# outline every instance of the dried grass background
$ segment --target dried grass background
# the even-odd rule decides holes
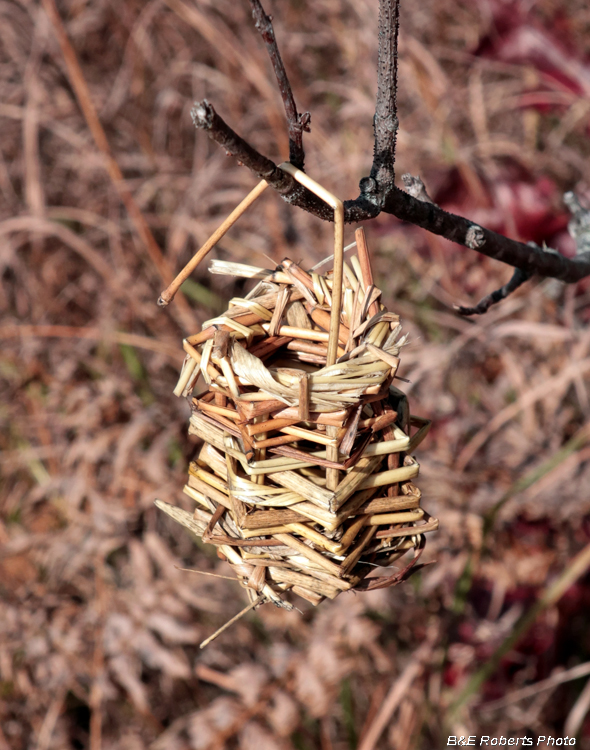
[[[64,58],[43,6],[33,0],[0,2],[0,342],[0,748],[135,750],[444,748],[448,734],[524,736],[578,734],[578,746],[590,748],[588,677],[536,686],[528,697],[514,692],[590,660],[588,628],[590,581],[582,577],[558,604],[546,609],[467,707],[450,719],[449,706],[547,585],[590,538],[590,372],[589,287],[536,281],[475,322],[456,317],[451,305],[473,302],[509,279],[509,269],[384,216],[366,226],[379,285],[411,337],[400,367],[416,413],[434,420],[432,433],[419,452],[424,505],[442,523],[425,556],[438,562],[400,587],[361,595],[347,594],[302,615],[263,607],[200,653],[197,644],[246,603],[236,585],[179,571],[175,565],[228,574],[227,566],[155,510],[154,497],[193,508],[181,491],[194,446],[187,439],[188,406],[171,395],[182,358],[180,338],[244,288],[202,271],[185,287],[187,301],[162,312],[154,303],[164,284],[120,201],[68,79]],[[420,174],[440,204],[519,239],[542,241],[572,253],[561,194],[590,185],[590,11],[582,0],[526,2],[427,0],[402,7],[398,173]],[[285,159],[287,146],[283,112],[266,54],[252,26],[247,3],[234,0],[66,0],[58,6],[116,160],[171,269],[178,269],[254,183],[254,178],[192,128],[189,111],[194,100],[207,97],[236,129],[272,158]],[[342,197],[355,197],[358,179],[371,168],[377,0],[277,0],[269,6],[300,109],[312,111],[312,132],[306,139],[308,171]],[[263,253],[279,262],[286,253],[311,265],[329,252],[331,228],[267,195],[216,248],[217,257],[264,265]],[[500,499],[506,500],[489,534],[483,522]]]

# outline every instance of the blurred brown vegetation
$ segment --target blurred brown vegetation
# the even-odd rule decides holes
[[[446,747],[447,735],[577,735],[579,747],[590,748],[588,677],[536,684],[590,660],[590,579],[582,576],[556,605],[545,608],[484,685],[450,712],[468,682],[513,631],[514,624],[590,539],[590,286],[534,281],[478,321],[457,318],[451,305],[471,303],[508,280],[510,269],[384,216],[367,225],[379,285],[411,336],[401,364],[414,412],[434,420],[431,436],[419,451],[424,507],[441,520],[441,531],[429,540],[425,559],[437,562],[397,589],[345,595],[301,614],[262,607],[200,653],[198,643],[245,604],[236,584],[181,572],[175,565],[228,574],[223,562],[153,509],[155,496],[191,509],[181,490],[194,447],[186,436],[188,406],[171,395],[182,359],[181,339],[244,287],[201,270],[184,288],[185,300],[163,312],[154,304],[164,283],[120,200],[73,90],[54,29],[39,1],[0,1],[0,340],[0,600],[0,749],[129,750],[432,748]],[[518,239],[541,241],[573,253],[561,194],[590,185],[590,11],[583,0],[526,2],[425,0],[402,7],[397,174],[419,174],[439,204]],[[246,0],[64,0],[58,6],[115,159],[171,270],[180,268],[255,181],[193,128],[188,114],[193,100],[208,97],[231,125],[273,159],[287,154],[285,118],[265,50],[256,35]],[[269,7],[300,110],[312,112],[312,132],[305,138],[308,171],[343,198],[352,197],[371,164],[376,52],[377,0],[275,0]],[[218,257],[264,265],[264,254],[278,261],[287,253],[309,265],[328,254],[331,229],[267,193],[216,249]],[[389,713],[381,711],[391,689],[400,698]]]

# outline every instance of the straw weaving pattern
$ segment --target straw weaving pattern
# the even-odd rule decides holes
[[[372,282],[364,238],[357,229],[358,256],[343,265],[341,304],[334,364],[327,364],[335,273],[307,272],[286,258],[275,271],[214,260],[210,271],[259,280],[247,297],[232,299],[226,312],[183,341],[186,358],[175,394],[190,399],[192,411],[189,433],[202,439],[203,445],[191,466],[185,491],[197,504],[193,515],[159,500],[157,506],[212,545],[228,561],[254,602],[257,598],[290,608],[288,590],[315,605],[346,590],[386,587],[405,579],[421,554],[426,534],[439,526],[420,506],[421,493],[414,483],[420,467],[411,454],[428,432],[429,422],[411,415],[405,395],[393,385],[404,341],[398,316],[386,310],[380,301],[381,293]],[[408,565],[384,570],[411,549],[415,553]]]

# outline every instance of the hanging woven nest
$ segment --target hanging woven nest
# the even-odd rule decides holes
[[[194,515],[159,500],[157,506],[218,550],[247,590],[253,605],[267,600],[289,609],[293,606],[285,597],[289,590],[315,605],[346,590],[368,590],[394,585],[407,577],[424,548],[424,534],[439,526],[420,506],[421,494],[414,482],[420,467],[411,454],[427,434],[430,422],[411,415],[405,395],[393,385],[404,341],[398,315],[388,312],[381,302],[381,291],[375,287],[363,230],[356,230],[357,256],[344,262],[342,203],[298,169],[285,163],[280,166],[335,209],[335,238],[333,269],[323,275],[306,271],[287,258],[273,271],[214,260],[210,271],[259,280],[247,297],[231,299],[226,313],[203,324],[202,330],[183,341],[186,357],[175,394],[190,398],[192,413],[188,432],[204,442],[190,468],[185,493],[197,503]],[[267,185],[263,180],[229,217],[158,300],[166,306],[187,276]],[[412,549],[415,555],[405,567],[375,575]],[[200,376],[207,388],[193,395]]]

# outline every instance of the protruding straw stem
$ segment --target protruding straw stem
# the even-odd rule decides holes
[[[334,209],[334,262],[332,296],[332,304],[327,357],[327,366],[333,365],[337,360],[338,339],[342,300],[344,233],[344,210],[343,203],[335,196],[306,174],[289,163],[284,163],[278,166],[293,177],[301,184],[323,200]]]
[[[206,646],[220,635],[238,620],[265,600],[265,596],[261,593],[256,599],[227,622],[214,633],[200,644],[201,649],[205,648]]]
[[[242,201],[230,214],[193,257],[165,290],[161,294],[158,300],[158,305],[164,307],[168,305],[173,299],[180,287],[210,251],[227,232],[252,203],[254,203],[264,191],[269,184],[264,180],[261,180],[258,184]]]

